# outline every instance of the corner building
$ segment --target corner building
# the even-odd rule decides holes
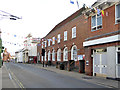
[[[85,68],[86,74],[91,75],[97,76],[101,76],[106,77],[113,78],[117,79],[120,78],[120,2],[97,2],[93,4],[92,7],[98,7],[105,11],[104,12],[103,15],[99,15],[95,13],[91,12],[91,10],[88,10],[84,12],[88,14],[88,26],[87,37],[83,43],[84,48],[85,50],[85,54],[86,66]]]

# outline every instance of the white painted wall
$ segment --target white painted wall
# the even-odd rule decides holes
[[[37,46],[31,46],[29,50],[28,56],[37,56]]]

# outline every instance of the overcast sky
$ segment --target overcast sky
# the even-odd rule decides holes
[[[10,53],[15,51],[21,48],[23,48],[18,45],[10,44],[9,43],[22,43],[23,39],[23,38],[20,37],[24,37],[30,33],[34,36],[32,37],[38,37],[42,38],[43,37],[59,23],[66,18],[78,10],[78,6],[77,5],[76,0],[71,0],[74,1],[74,4],[72,4],[71,5],[70,0],[0,0],[0,10],[2,10],[14,15],[18,16],[23,18],[15,21],[10,20],[6,18],[2,19],[0,17],[0,25],[1,31],[5,33],[2,33],[2,37],[3,41],[8,42],[10,42],[8,43],[4,43],[4,46],[8,48],[8,50]],[[88,7],[91,6],[96,0],[78,0],[80,9],[85,3]],[[15,35],[16,35],[16,37],[12,36]],[[0,12],[0,14],[4,14],[2,13]]]

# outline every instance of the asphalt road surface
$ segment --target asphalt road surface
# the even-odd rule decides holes
[[[75,78],[60,74],[58,74],[58,73],[43,69],[38,68],[31,65],[21,64],[14,63],[10,62],[11,63],[5,63],[5,64],[7,68],[11,73],[11,78],[15,78],[15,83],[21,88],[107,88],[96,84],[94,84],[86,81],[75,79]]]

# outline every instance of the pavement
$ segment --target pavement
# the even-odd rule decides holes
[[[76,79],[81,80],[81,79],[86,81],[89,82],[96,84],[105,86],[109,88],[118,88],[119,87],[120,88],[119,86],[120,86],[120,81],[113,80],[109,79],[107,79],[103,77],[90,76],[76,72],[64,70],[61,70],[57,68],[54,66],[43,67],[42,64],[25,64],[27,65],[31,65],[37,68],[39,68],[51,71],[52,72],[54,72],[68,76],[76,78]],[[1,88],[1,86],[3,87],[2,88],[18,88],[18,87],[15,83],[13,79],[11,79],[11,76],[9,70],[6,68],[5,63],[2,67],[1,69],[0,67],[0,76],[3,76],[1,77],[0,77],[0,90]],[[2,81],[1,81],[1,79],[2,77]],[[2,84],[2,85],[1,84],[1,82],[3,83]],[[118,82],[119,84],[118,86]]]
[[[9,71],[5,65],[5,63],[2,67],[1,69],[0,67],[0,89],[3,88],[18,88],[18,87],[13,80],[12,81],[11,75]]]
[[[46,67],[44,65],[44,68],[42,64],[28,64],[26,65],[31,65],[36,67],[39,68],[47,70],[61,74],[76,78],[77,79],[81,80],[81,79],[92,83],[105,86],[109,88],[120,88],[120,81],[115,80],[107,79],[105,77],[91,76],[86,75],[81,73],[72,71],[62,70],[59,69],[54,66],[50,66]]]

